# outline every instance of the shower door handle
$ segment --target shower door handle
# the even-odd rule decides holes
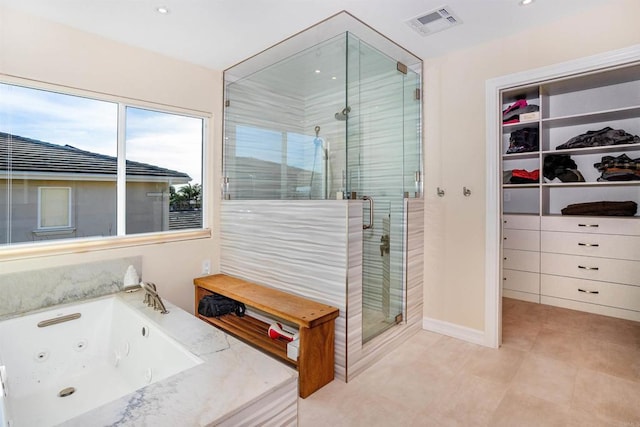
[[[369,201],[369,224],[363,224],[363,229],[371,229],[373,228],[374,220],[374,203],[373,199],[369,196],[363,196],[361,200],[365,200]]]

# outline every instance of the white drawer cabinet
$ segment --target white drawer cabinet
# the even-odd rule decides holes
[[[540,299],[540,219],[539,215],[503,215],[503,225],[502,236],[503,240],[502,253],[503,282],[502,284],[503,296],[516,299],[539,303]]]
[[[610,234],[631,235],[640,236],[640,218],[636,217],[621,218],[619,217],[595,217],[573,216],[543,216],[541,219],[541,230],[582,233],[605,234]]]
[[[548,274],[593,280],[618,283],[632,285],[640,285],[640,261],[634,261],[615,259],[610,259],[563,254],[547,253],[543,252],[541,255],[541,273]]]
[[[503,269],[503,288],[506,289],[529,293],[538,295],[540,292],[540,274],[515,270]]]
[[[613,283],[565,277],[554,276],[543,274],[541,276],[541,294],[547,296],[612,307],[636,311],[640,311],[640,287]]]
[[[616,283],[603,282],[542,274],[540,278],[540,290],[542,302],[578,309],[582,309],[590,312],[636,320],[640,320],[640,308],[638,304],[640,300],[640,286],[623,285]]]
[[[508,269],[539,273],[540,269],[540,252],[528,251],[509,249],[503,249],[503,268]]]
[[[503,228],[508,229],[540,230],[540,217],[532,215],[503,215]]]
[[[610,235],[602,234],[559,232],[541,231],[541,251],[546,252],[590,256],[608,258],[615,258],[629,260],[640,260],[640,236]]]
[[[540,251],[540,231],[528,230],[504,229],[503,232],[503,249],[514,249],[534,251]]]

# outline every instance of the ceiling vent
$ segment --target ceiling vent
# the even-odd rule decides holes
[[[425,36],[447,29],[462,23],[462,22],[451,10],[448,6],[443,6],[432,11],[424,13],[405,22],[416,31],[423,36]]]

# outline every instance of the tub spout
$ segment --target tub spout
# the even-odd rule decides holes
[[[155,284],[150,282],[140,282],[140,286],[145,292],[144,302],[149,306],[154,308],[154,310],[159,310],[163,314],[167,314],[168,312],[163,304],[162,300],[157,292]]]

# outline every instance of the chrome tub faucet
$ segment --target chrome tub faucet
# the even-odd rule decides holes
[[[141,281],[140,286],[145,292],[144,302],[149,306],[154,308],[154,310],[159,310],[163,315],[168,313],[156,289],[156,285],[154,283]]]

